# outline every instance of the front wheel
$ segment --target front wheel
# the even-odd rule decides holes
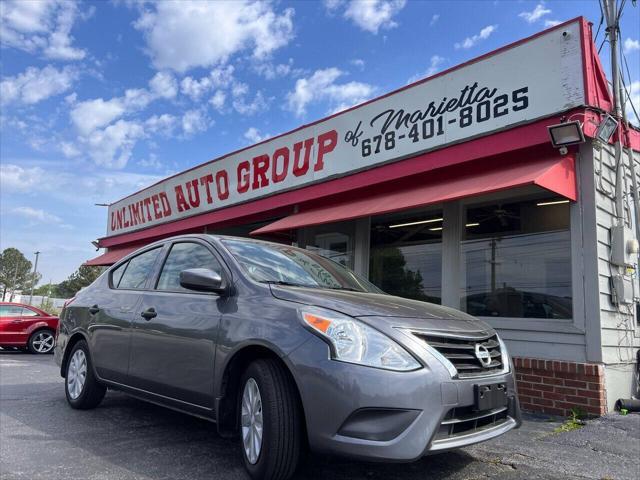
[[[83,339],[74,345],[69,357],[66,367],[65,384],[66,397],[70,406],[75,409],[88,409],[95,408],[102,400],[106,392],[106,387],[98,382],[93,372],[92,366],[87,344]]]
[[[295,387],[281,363],[271,359],[260,359],[250,364],[242,378],[239,400],[240,406],[239,410],[243,457],[245,466],[252,478],[258,480],[286,480],[295,472],[299,460],[302,436],[301,412]]]
[[[49,330],[38,330],[31,335],[28,341],[27,347],[30,352],[34,354],[46,354],[52,352],[55,345],[55,340],[54,333]]]

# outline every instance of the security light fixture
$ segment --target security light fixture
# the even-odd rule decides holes
[[[475,227],[480,225],[480,223],[478,222],[474,222],[472,223],[468,223],[464,226],[469,227]]]
[[[430,228],[429,231],[439,231],[443,230],[443,227],[433,227],[435,228]]]
[[[617,128],[618,124],[617,120],[607,113],[604,118],[599,125],[596,131],[596,138],[602,142],[607,143]]]
[[[571,145],[583,143],[585,139],[582,129],[582,124],[578,121],[571,121],[549,126],[548,128],[552,144],[555,148],[562,148]]]

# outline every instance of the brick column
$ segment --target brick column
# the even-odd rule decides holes
[[[591,415],[603,415],[607,412],[604,373],[603,365],[516,357],[514,361],[518,392],[521,408],[527,411],[566,416],[570,415],[573,407]]]

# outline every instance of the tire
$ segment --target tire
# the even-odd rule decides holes
[[[55,334],[52,330],[46,329],[41,329],[32,333],[28,340],[27,347],[29,351],[34,354],[47,354],[52,353],[55,345]]]
[[[273,359],[260,359],[251,363],[243,374],[238,399],[238,416],[240,428],[241,450],[246,470],[254,480],[285,480],[291,477],[295,471],[299,462],[302,440],[302,415],[295,387],[282,364]],[[251,418],[262,418],[262,433],[260,447],[251,451],[247,439],[251,439]],[[257,388],[258,397],[262,406],[260,415],[247,414],[249,407],[246,396],[252,388]]]
[[[98,382],[94,374],[87,343],[82,339],[73,346],[67,362],[65,376],[65,392],[68,403],[72,408],[85,410],[94,408],[100,404],[106,393],[106,387]]]

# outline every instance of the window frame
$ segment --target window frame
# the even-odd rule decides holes
[[[127,257],[119,263],[109,269],[109,287],[111,290],[130,291],[143,291],[148,290],[148,287],[150,279],[154,278],[156,273],[158,260],[162,255],[163,249],[166,249],[166,244],[157,244],[151,245],[143,250],[138,252],[133,256]],[[119,286],[129,266],[130,261],[137,257],[155,249],[159,250],[151,268],[151,273],[147,278],[142,288],[120,288]],[[118,283],[118,287],[113,285],[113,272],[126,263],[125,269]]]
[[[185,238],[170,242],[165,245],[166,250],[162,256],[162,261],[154,273],[153,278],[153,282],[149,285],[148,290],[155,293],[189,294],[200,295],[215,296],[219,297],[221,294],[217,292],[204,292],[192,290],[161,290],[157,288],[161,274],[168,259],[174,245],[182,243],[193,243],[205,247],[213,256],[220,265],[220,272],[222,279],[222,286],[226,287],[231,284],[230,279],[231,277],[226,270],[226,265],[217,250],[207,242],[194,238]]]

